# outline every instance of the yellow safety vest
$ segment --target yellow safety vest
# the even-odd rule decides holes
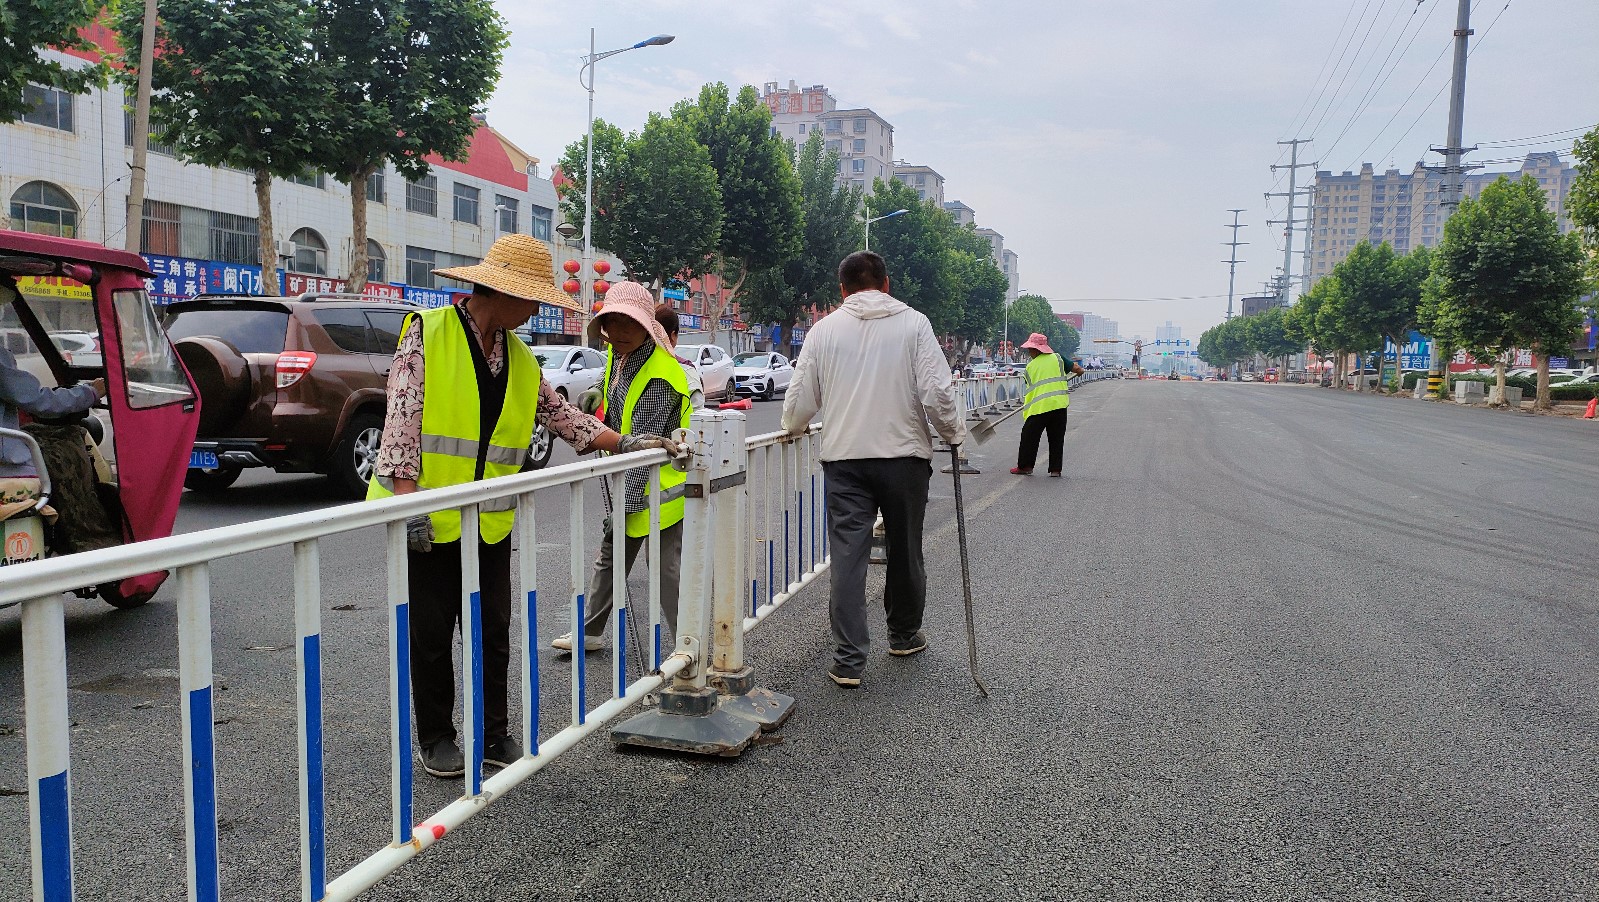
[[[525,462],[534,429],[541,374],[539,364],[527,346],[512,333],[505,334],[507,386],[504,403],[484,450],[478,380],[466,329],[452,305],[409,315],[402,329],[410,329],[420,319],[425,354],[424,393],[421,433],[421,466],[417,481],[421,490],[475,482],[479,453],[483,452],[483,480],[518,473]],[[515,498],[504,498],[479,504],[479,532],[481,541],[492,544],[505,540],[514,525]],[[454,542],[461,538],[460,514],[457,508],[431,513],[435,542]],[[392,482],[385,477],[370,480],[367,496],[369,500],[392,496]]]
[[[1068,377],[1062,367],[1062,357],[1052,353],[1037,355],[1026,367],[1027,392],[1024,399],[1024,409],[1027,417],[1059,409],[1064,409],[1069,406]]]
[[[645,387],[655,379],[665,380],[681,396],[679,427],[686,428],[690,425],[689,389],[686,373],[676,358],[656,345],[643,367],[629,385],[621,417],[621,434],[631,434],[634,409]],[[660,468],[660,488],[662,496],[660,528],[665,529],[681,521],[684,515],[683,484],[686,480],[686,474],[669,465]],[[632,539],[648,536],[650,527],[650,515],[647,509],[625,515],[625,534]],[[602,397],[609,403],[614,351],[608,351]],[[626,511],[625,490],[617,503]]]

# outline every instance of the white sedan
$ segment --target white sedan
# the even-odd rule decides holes
[[[771,400],[777,392],[786,392],[792,379],[793,367],[784,355],[768,352],[745,352],[734,357],[735,390],[740,394],[760,397],[764,400]]]
[[[700,377],[707,403],[732,400],[735,383],[735,368],[733,359],[722,347],[706,344],[701,345],[679,344],[675,350],[677,358],[692,364]]]
[[[599,386],[604,376],[605,356],[602,352],[586,347],[563,345],[550,345],[531,348],[541,367],[543,376],[562,396],[574,402],[586,391]]]

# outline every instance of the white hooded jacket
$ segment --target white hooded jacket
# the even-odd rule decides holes
[[[947,443],[960,444],[967,432],[957,404],[950,370],[927,317],[882,291],[870,290],[851,294],[837,310],[820,321],[806,336],[785,401],[781,426],[792,435],[801,433],[819,411],[824,423],[821,456],[822,461],[915,457],[932,459],[931,425]]]

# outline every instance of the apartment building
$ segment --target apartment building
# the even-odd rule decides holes
[[[762,98],[772,113],[772,131],[791,140],[797,145],[803,144],[815,130],[818,117],[837,109],[837,100],[823,84],[801,88],[791,79],[786,88],[780,88],[776,81],[768,82],[763,87]]]
[[[952,216],[958,226],[975,226],[975,211],[971,208],[958,200],[943,203],[943,209]]]
[[[823,84],[801,88],[791,79],[787,88],[780,88],[775,81],[765,83],[762,96],[773,116],[772,131],[801,144],[820,129],[829,149],[840,154],[838,182],[842,187],[855,187],[869,194],[876,179],[891,179],[894,173],[893,125],[870,109],[838,109],[836,100]]]
[[[1394,168],[1378,174],[1369,162],[1357,173],[1346,171],[1337,176],[1327,171],[1317,172],[1311,215],[1311,283],[1331,272],[1362,240],[1390,243],[1398,253],[1406,253],[1418,246],[1435,247],[1443,236],[1444,213],[1439,204],[1444,176],[1418,163],[1408,174]],[[1516,171],[1475,171],[1466,175],[1465,194],[1471,198],[1479,197],[1483,189],[1504,174],[1515,179],[1530,174],[1542,187],[1563,233],[1574,228],[1568,207],[1569,195],[1577,171],[1553,152],[1529,153]]]
[[[945,206],[944,197],[944,177],[935,170],[928,166],[910,164],[900,161],[893,164],[893,178],[915,190],[919,199],[923,201],[932,201],[941,207]]]
[[[1006,303],[1013,303],[1019,296],[1019,278],[1018,255],[1009,249],[1003,249],[1001,257],[1002,261],[1001,268],[1008,280],[1007,299]]]

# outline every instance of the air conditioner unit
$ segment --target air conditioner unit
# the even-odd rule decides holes
[[[297,246],[295,242],[288,240],[282,240],[277,243],[277,256],[281,258],[292,258],[296,256],[297,250]]]

